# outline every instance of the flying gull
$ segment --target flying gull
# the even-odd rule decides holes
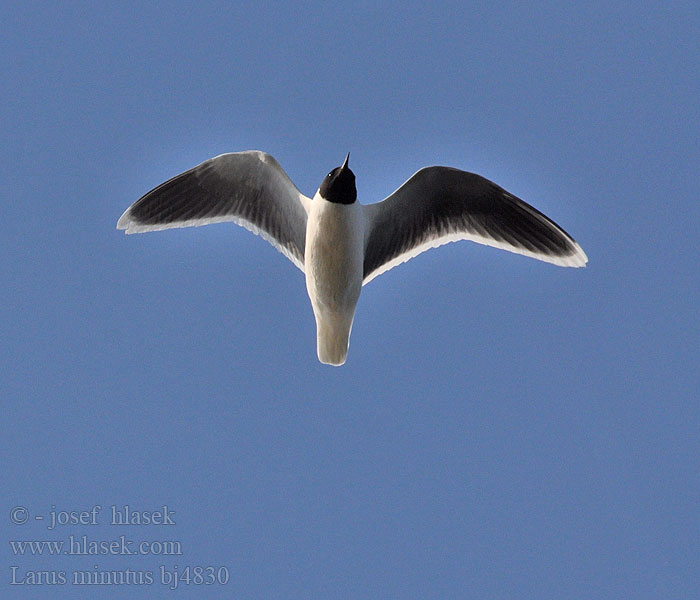
[[[576,241],[559,226],[536,209],[482,176],[448,167],[433,166],[420,169],[382,202],[366,205],[358,203],[354,175],[348,166],[349,154],[342,165],[330,171],[312,199],[302,194],[273,157],[259,150],[218,155],[160,185],[126,209],[116,225],[127,234],[232,221],[263,237],[305,273],[307,289],[317,323],[317,351],[320,362],[338,366],[346,361],[354,315],[362,287],[381,274],[431,248],[459,240],[469,240],[565,267],[584,267],[589,259]]]

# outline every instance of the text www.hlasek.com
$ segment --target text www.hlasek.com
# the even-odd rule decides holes
[[[111,540],[90,540],[87,535],[79,536],[68,535],[68,544],[62,540],[9,540],[11,548],[13,554],[18,556],[61,555],[88,556],[122,555],[144,555],[179,556],[183,554],[181,542],[176,540],[147,540],[136,542],[127,538],[123,535]]]

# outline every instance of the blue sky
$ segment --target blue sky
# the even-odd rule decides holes
[[[700,383],[698,151],[699,146],[700,14],[696,4],[581,3],[318,3],[263,6],[259,3],[123,3],[9,5],[3,13],[0,170],[5,212],[0,227],[2,403],[3,557],[0,574],[3,598],[510,598],[697,598],[700,594]],[[248,149],[270,151],[307,196],[350,150],[361,202],[380,201],[423,165],[444,164],[483,174],[548,214],[579,241],[591,259],[587,269],[564,269],[469,243],[449,244],[382,275],[362,291],[347,365],[335,370],[316,361],[314,319],[301,273],[264,241],[231,224],[126,237],[114,227],[123,210],[157,184],[219,153]],[[96,540],[179,541],[182,555],[28,556],[7,541],[68,540],[70,535]],[[153,573],[153,584],[82,588],[71,583],[72,572],[127,570]],[[176,567],[225,567],[229,582],[170,590],[159,578]],[[175,511],[174,525],[110,525],[110,506]],[[102,506],[97,524],[70,524],[47,530],[51,511],[87,511]],[[67,584],[54,586],[10,585],[12,565],[19,581],[31,571],[66,572]]]

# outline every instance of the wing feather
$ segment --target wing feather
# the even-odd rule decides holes
[[[584,267],[588,259],[580,245],[563,229],[539,211],[492,182],[478,175],[447,167],[427,167],[417,172],[396,191],[380,203],[365,206],[366,222],[365,250],[363,284],[367,283],[379,275],[431,248],[459,240],[468,240],[517,253],[560,266]]]
[[[307,215],[311,200],[300,192],[275,159],[266,153],[255,151],[247,151],[217,156],[165,182],[149,192],[127,209],[118,221],[117,228],[124,230],[127,234],[232,221],[261,236],[286,256],[303,271]]]

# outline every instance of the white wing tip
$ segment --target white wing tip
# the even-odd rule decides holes
[[[130,215],[130,209],[127,209],[121,216],[118,221],[116,226],[117,230],[125,230],[126,234],[130,233],[129,229],[132,222]]]
[[[574,251],[572,254],[562,257],[556,257],[560,261],[552,263],[565,267],[582,268],[587,266],[588,258],[586,254],[579,244],[575,242]]]
[[[176,227],[180,227],[181,225],[177,223],[167,224],[158,224],[154,225],[144,224],[140,224],[131,217],[130,210],[129,208],[119,219],[117,223],[117,230],[123,230],[126,235],[166,229]]]

